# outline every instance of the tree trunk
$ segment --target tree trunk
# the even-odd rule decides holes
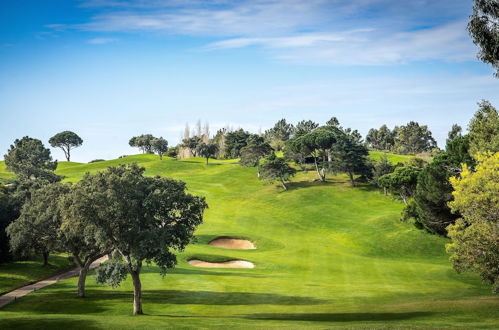
[[[320,182],[321,181],[324,181],[324,179],[321,173],[321,171],[318,166],[317,159],[318,158],[314,157],[314,161],[317,173],[319,177]]]
[[[281,180],[281,184],[284,190],[287,190],[287,186],[285,184],[284,180],[281,179],[280,182]]]
[[[132,271],[131,275],[134,287],[134,309],[133,314],[135,315],[139,315],[143,314],[142,308],[141,295],[141,284],[140,280],[139,273],[138,271]]]
[[[385,197],[387,194],[387,188],[385,187],[383,187]]]
[[[67,155],[67,160],[69,163],[70,159],[70,149],[68,146]]]
[[[260,178],[260,166],[258,163],[257,168],[257,177]]]
[[[352,187],[355,187],[356,186],[355,183],[352,172],[349,171],[348,173],[350,181]]]
[[[43,266],[47,266],[48,264],[48,260],[49,254],[48,252],[44,252],[42,253],[43,261]]]
[[[406,206],[408,205],[406,198],[403,194],[400,194],[401,197],[403,201]]]
[[[209,158],[207,156],[206,161],[206,165],[208,165]]]
[[[78,289],[77,293],[78,297],[85,297],[85,287],[86,277],[90,268],[90,265],[98,258],[88,258],[84,264],[80,269],[78,283]]]

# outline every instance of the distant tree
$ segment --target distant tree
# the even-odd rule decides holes
[[[372,170],[372,181],[379,187],[383,188],[379,181],[380,178],[385,175],[388,174],[392,173],[394,169],[394,167],[387,157],[384,153],[381,158],[377,161],[374,162]],[[387,192],[385,188],[385,196]]]
[[[286,182],[288,181],[295,175],[296,171],[295,169],[288,165],[284,159],[276,157],[275,153],[271,153],[266,157],[264,159],[261,168],[260,180],[265,180],[270,183],[279,182],[284,190],[287,190]]]
[[[432,150],[434,148],[437,146],[436,142],[432,136],[432,133],[428,129],[427,125],[420,125],[416,122],[412,121],[407,124],[407,125],[399,127],[396,132],[395,147],[396,152],[403,154],[414,154]]]
[[[77,134],[71,131],[64,131],[55,135],[49,139],[50,146],[55,147],[62,149],[68,162],[70,161],[70,154],[71,150],[78,147],[82,145],[83,141]]]
[[[209,158],[212,157],[212,158],[216,157],[218,150],[218,144],[214,143],[207,143],[201,142],[197,147],[197,154],[206,159],[206,165],[208,165]]]
[[[394,134],[386,125],[382,125],[379,130],[374,128],[370,129],[366,137],[366,144],[371,148],[375,150],[382,150],[387,151],[393,149],[394,145]]]
[[[133,164],[126,166],[110,167],[105,171],[94,174],[87,173],[79,182],[75,184],[78,197],[71,200],[72,209],[71,218],[82,223],[90,223],[97,227],[102,234],[96,236],[97,241],[117,253],[112,260],[99,268],[97,276],[98,281],[117,286],[125,278],[127,272],[131,275],[134,288],[134,315],[142,314],[142,287],[140,275],[144,262],[154,262],[163,275],[177,263],[174,251],[182,251],[190,241],[196,227],[202,222],[203,213],[207,206],[203,197],[194,196],[185,192],[185,183],[167,178],[155,177],[147,177],[143,175],[145,169]]]
[[[479,104],[479,108],[471,120],[468,127],[470,139],[470,153],[473,155],[479,152],[484,152],[488,151],[495,152],[499,151],[499,113],[488,101],[482,100]]]
[[[294,127],[293,134],[294,137],[298,137],[306,134],[312,131],[317,128],[320,125],[310,120],[302,120]]]
[[[61,221],[60,210],[58,205],[58,201],[61,196],[69,191],[69,186],[59,183],[53,183],[45,185],[31,193],[31,198],[24,203],[19,218],[13,222],[8,226],[6,231],[10,239],[10,245],[15,254],[23,256],[28,256],[34,253],[38,253],[43,256],[43,265],[47,265],[49,254],[58,248],[58,241],[57,236]]]
[[[159,155],[161,161],[163,156],[163,155],[168,149],[168,141],[165,139],[161,137],[159,138],[155,138],[151,140],[151,145],[152,151],[153,151]]]
[[[166,153],[167,156],[170,157],[174,158],[176,159],[178,155],[178,147],[169,147]]]
[[[454,199],[449,205],[453,211],[462,215],[461,219],[457,220],[455,224],[448,227],[448,234],[452,241],[446,248],[455,269],[459,272],[468,271],[478,272],[483,280],[493,285],[493,291],[499,294],[499,152],[493,153],[489,152],[484,154],[477,154],[478,164],[475,171],[471,171],[467,166],[463,165],[461,176],[452,178],[451,183],[454,189],[453,195]]]
[[[247,145],[250,134],[242,129],[229,132],[225,135],[225,153],[228,157],[233,158],[239,158],[241,154],[241,150]]]
[[[150,134],[144,134],[139,136],[133,137],[129,140],[129,145],[132,147],[136,147],[140,149],[143,153],[153,153],[152,142],[154,138],[154,136]]]
[[[351,184],[354,188],[355,184],[354,175],[360,175],[369,178],[372,176],[372,167],[368,159],[369,152],[365,146],[358,141],[358,137],[355,135],[344,134],[336,134],[336,142],[331,150],[333,162],[333,166],[336,170],[347,173]]]
[[[183,140],[182,146],[190,150],[194,156],[197,156],[197,149],[200,144],[203,143],[201,138],[197,136],[192,136],[194,137],[188,138]]]
[[[413,197],[416,188],[418,175],[422,169],[410,166],[405,166],[403,167],[397,167],[393,173],[382,176],[379,181],[382,187],[386,188],[392,192],[398,194],[407,206],[409,198]]]
[[[4,158],[7,169],[15,173],[20,180],[35,180],[39,179],[46,180],[53,182],[60,180],[60,178],[52,172],[57,168],[57,161],[53,161],[49,149],[44,147],[43,143],[39,140],[25,136],[21,139],[16,139],[9,149]]]
[[[473,12],[468,25],[468,30],[472,38],[474,43],[480,47],[478,58],[485,63],[489,64],[498,71],[494,74],[499,77],[499,5],[497,0],[474,0]]]
[[[280,119],[274,126],[274,127],[268,130],[264,133],[265,138],[274,149],[278,151],[282,150],[285,142],[289,140],[294,130],[293,124],[287,123],[285,119]]]
[[[326,126],[336,127],[337,128],[341,129],[341,127],[339,121],[336,117],[331,117],[331,119],[330,119],[326,122]]]
[[[452,200],[452,187],[449,180],[452,176],[459,175],[460,170],[460,166],[463,162],[473,167],[474,161],[470,156],[468,152],[469,146],[469,139],[467,135],[463,137],[456,137],[449,141],[447,146],[447,150],[434,157],[431,163],[423,169],[418,177],[416,189],[414,196],[414,203],[408,207],[413,209],[406,211],[406,218],[411,217],[415,219],[415,225],[419,228],[423,228],[429,232],[436,234],[443,235],[447,234],[446,227],[454,222],[460,216],[457,214],[453,214],[447,204]]]
[[[462,127],[456,124],[453,124],[451,129],[448,133],[448,137],[446,141],[446,145],[447,144],[455,138],[463,136],[462,135]]]
[[[242,166],[253,167],[257,167],[257,174],[260,178],[260,160],[267,155],[274,151],[262,136],[254,134],[248,138],[248,144],[241,149],[241,156],[240,163]]]

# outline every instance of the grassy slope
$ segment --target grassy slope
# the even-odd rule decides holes
[[[93,279],[88,279],[88,299],[77,299],[74,295],[76,280],[70,279],[30,295],[3,309],[0,324],[1,329],[31,327],[43,328],[66,327],[90,328],[197,327],[332,327],[336,326],[387,327],[496,327],[499,321],[499,298],[473,274],[458,275],[451,268],[444,250],[445,239],[426,234],[398,221],[402,205],[366,188],[350,188],[343,177],[335,177],[326,184],[312,183],[313,172],[299,174],[289,191],[283,192],[274,186],[263,185],[256,179],[256,171],[235,165],[208,165],[188,161],[158,160],[152,155],[138,155],[119,160],[89,164],[62,164],[58,172],[67,176],[69,181],[77,181],[84,171],[95,171],[120,162],[138,162],[147,168],[147,174],[171,176],[186,181],[191,192],[206,196],[210,207],[206,213],[205,222],[197,232],[198,242],[189,246],[180,256],[178,267],[163,279],[153,265],[145,269],[142,275],[145,317],[131,317],[132,288],[130,280],[115,290],[94,283]],[[201,269],[190,266],[185,261],[198,256],[207,256],[211,259],[239,258],[253,261],[257,268],[250,270],[224,269]],[[217,235],[236,235],[250,238],[256,242],[258,249],[249,251],[226,250],[205,245],[209,240]]]
[[[413,158],[415,158],[415,156],[409,155],[403,155],[397,154],[387,153],[380,151],[371,151],[370,150],[369,155],[372,160],[380,160],[383,155],[386,155],[388,160],[392,163],[395,164],[399,163],[403,163]]]
[[[60,254],[57,254],[49,256],[49,266],[42,266],[42,257],[32,260],[11,262],[2,264],[0,264],[0,294],[7,292],[22,286],[59,273],[75,266],[68,260],[67,255]]]

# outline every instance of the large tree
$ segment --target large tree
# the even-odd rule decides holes
[[[11,260],[12,256],[9,245],[9,240],[5,230],[7,226],[11,223],[18,217],[18,213],[14,207],[13,204],[11,193],[8,188],[0,184],[0,263]]]
[[[468,29],[472,37],[474,43],[480,47],[478,58],[484,62],[491,65],[497,70],[495,74],[499,78],[499,2],[496,0],[474,0],[473,12],[468,25]]]
[[[240,163],[242,166],[253,167],[257,167],[257,174],[260,178],[260,160],[264,157],[272,152],[273,150],[270,145],[266,142],[264,138],[258,135],[254,134],[248,138],[248,143],[245,147],[241,149],[241,156]]]
[[[153,151],[159,155],[161,161],[163,156],[163,155],[168,149],[168,141],[165,139],[161,137],[160,138],[156,138],[152,139],[151,144],[152,151]]]
[[[213,158],[217,155],[218,151],[218,144],[214,143],[206,143],[202,142],[197,146],[196,150],[198,155],[206,159],[206,165],[208,165],[209,159],[210,157]]]
[[[226,156],[232,158],[239,158],[241,154],[241,150],[247,145],[250,134],[242,129],[241,129],[226,133],[224,141],[225,153]]]
[[[57,147],[63,150],[67,161],[70,162],[71,150],[78,147],[82,145],[83,141],[77,134],[71,131],[64,131],[59,133],[58,133],[49,139],[49,142],[52,147]]]
[[[304,135],[316,129],[316,128],[320,125],[310,120],[301,120],[303,121],[298,122],[293,131],[293,136],[296,137]]]
[[[499,151],[499,113],[491,103],[485,100],[478,103],[479,107],[470,122],[468,127],[470,139],[470,151],[472,155],[481,152],[491,151],[495,152]]]
[[[286,141],[290,139],[293,133],[294,129],[293,125],[289,123],[283,118],[276,123],[273,127],[265,132],[265,138],[274,149],[279,151],[283,148]]]
[[[59,183],[52,183],[43,186],[31,193],[31,198],[25,202],[21,210],[20,217],[9,225],[6,231],[10,239],[10,246],[14,253],[23,256],[28,256],[34,253],[38,253],[43,256],[43,265],[47,265],[49,254],[58,248],[58,240],[57,235],[61,222],[60,209],[58,203],[59,198],[70,190],[67,185]]]
[[[271,153],[266,157],[265,157],[262,164],[261,171],[260,180],[265,180],[270,183],[279,182],[284,190],[287,190],[286,182],[290,180],[295,174],[296,170],[287,164],[283,158],[276,157],[275,153]]]
[[[336,135],[336,142],[331,150],[333,164],[333,168],[340,172],[344,172],[348,174],[351,185],[355,187],[354,175],[361,175],[367,178],[372,177],[372,167],[368,159],[369,152],[365,146],[358,141],[358,137],[356,135],[354,130],[353,135],[344,133]]]
[[[143,175],[145,169],[133,164],[128,166],[110,167],[106,171],[93,174],[87,174],[75,185],[79,196],[71,201],[71,217],[78,221],[95,225],[103,233],[95,238],[103,244],[109,244],[108,248],[118,253],[99,273],[98,279],[117,286],[127,272],[131,275],[134,288],[134,314],[142,314],[142,287],[140,275],[144,262],[153,262],[159,267],[161,274],[165,275],[168,269],[174,267],[176,263],[175,251],[182,251],[191,240],[194,230],[202,221],[203,213],[207,206],[203,197],[194,196],[186,193],[185,183],[171,179],[159,177],[147,177]]]
[[[4,158],[7,169],[15,173],[20,180],[34,180],[41,179],[54,182],[60,180],[60,178],[52,172],[57,168],[57,161],[52,160],[50,149],[44,147],[43,143],[39,140],[26,136],[21,139],[16,139],[9,149]]]
[[[416,167],[410,166],[406,166],[402,167],[397,167],[392,173],[384,175],[378,180],[381,186],[389,190],[394,193],[398,194],[406,205],[410,204],[409,203],[409,199],[413,197],[415,192],[417,183],[417,179],[421,169]]]
[[[468,271],[478,272],[483,280],[492,284],[494,292],[499,292],[499,152],[477,154],[478,164],[475,171],[471,170],[464,164],[460,177],[454,177],[450,180],[454,189],[453,195],[454,199],[449,205],[453,212],[463,215],[455,224],[448,227],[448,234],[452,241],[447,247],[447,251],[451,254],[451,260],[457,272]]]
[[[436,142],[431,133],[426,125],[420,125],[416,122],[412,121],[407,124],[408,125],[397,127],[395,130],[396,137],[395,140],[395,151],[402,154],[414,154],[429,151],[437,147]]]
[[[140,149],[143,153],[153,153],[152,141],[156,138],[151,134],[143,134],[143,135],[132,137],[129,141],[129,145],[132,147],[136,147]]]
[[[369,147],[375,150],[381,150],[388,151],[394,148],[394,134],[386,125],[382,125],[379,129],[373,129],[375,128],[370,129],[366,137],[366,142]]]

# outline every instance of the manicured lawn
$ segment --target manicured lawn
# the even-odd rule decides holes
[[[402,163],[403,163],[413,158],[415,158],[415,156],[409,155],[404,155],[388,153],[380,151],[370,151],[369,153],[369,157],[373,160],[380,160],[383,155],[386,155],[388,160],[393,164]]]
[[[162,279],[154,265],[144,268],[142,278],[144,316],[132,317],[132,285],[129,278],[118,290],[96,284],[92,276],[87,280],[88,298],[78,299],[75,295],[76,279],[69,279],[25,297],[0,311],[0,329],[36,328],[41,329],[65,328],[94,329],[193,328],[321,328],[344,327],[385,328],[496,328],[499,323],[499,298],[473,274],[457,274],[451,267],[444,249],[446,239],[427,234],[399,221],[402,205],[367,187],[350,188],[345,176],[331,177],[327,183],[312,182],[315,177],[313,171],[298,174],[288,192],[258,181],[255,169],[232,164],[204,164],[203,160],[159,160],[155,155],[139,155],[117,160],[87,164],[62,165],[58,172],[75,183],[86,170],[92,172],[123,162],[137,162],[147,168],[146,174],[168,176],[184,180],[192,193],[206,196],[209,207],[205,215],[205,221],[196,232],[197,241],[180,254],[177,268]],[[255,263],[255,269],[202,269],[191,266],[186,262],[192,258],[211,260],[243,259]],[[213,237],[230,235],[252,239],[257,250],[228,250],[206,245]]]
[[[62,272],[69,269],[73,268],[74,266],[68,259],[67,255],[63,254],[57,254],[49,256],[49,265],[45,266],[42,266],[42,258],[36,258],[31,260],[11,262],[0,264],[0,294],[10,291],[17,288]]]

